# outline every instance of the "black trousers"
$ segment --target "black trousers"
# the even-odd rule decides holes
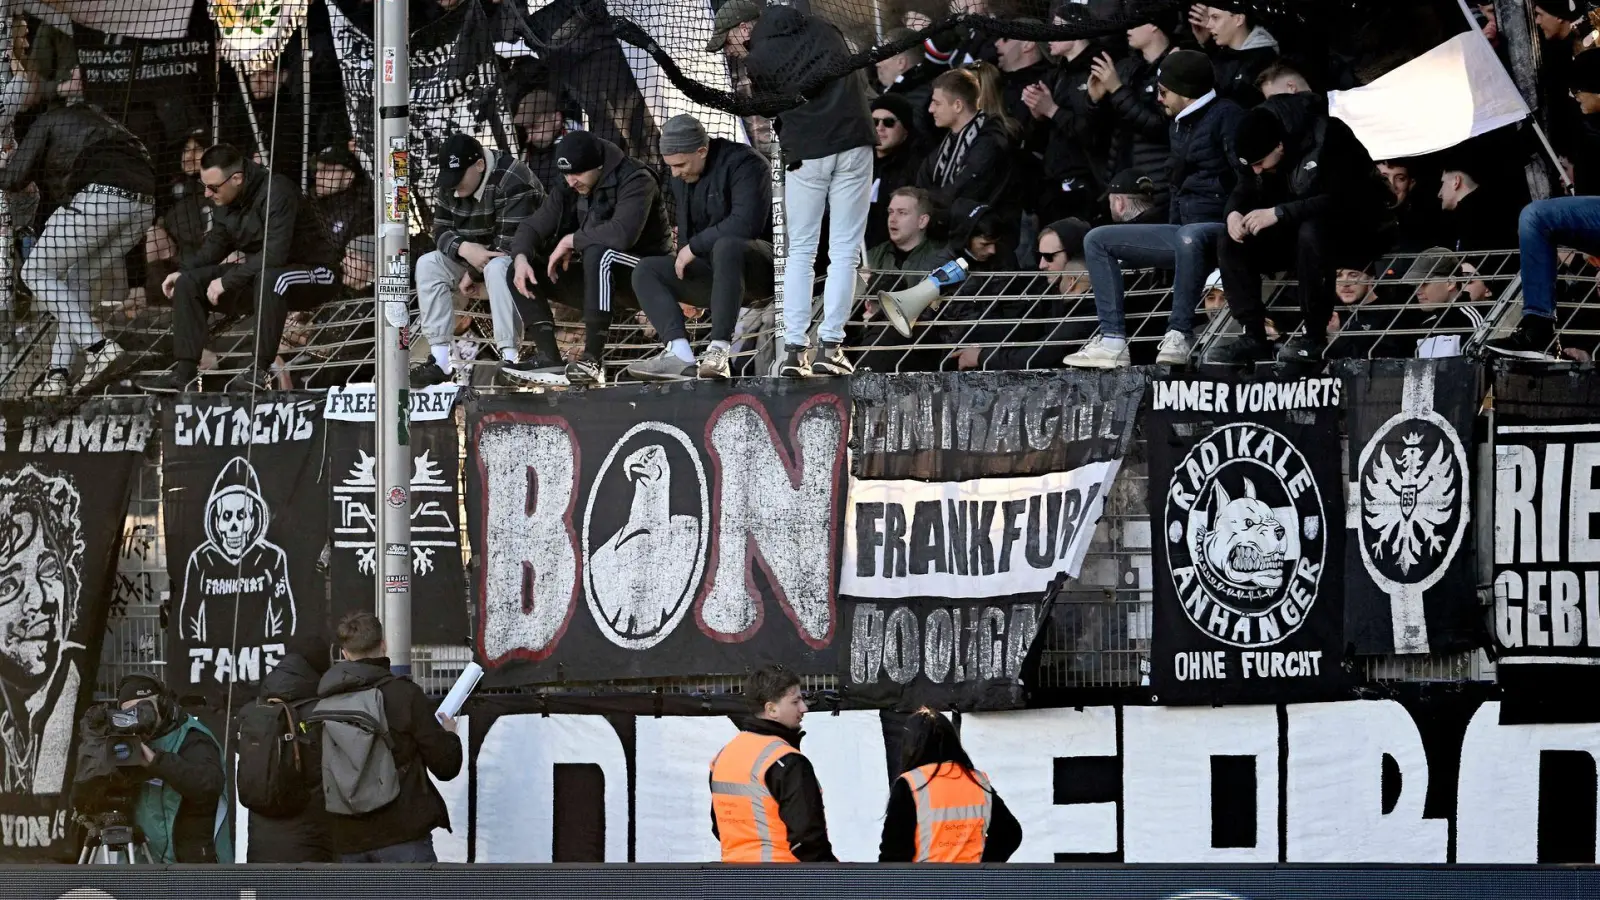
[[[703,308],[709,305],[712,324],[710,340],[731,343],[740,308],[747,297],[753,299],[772,295],[774,280],[773,247],[764,240],[725,237],[715,241],[709,260],[698,257],[685,268],[685,278],[679,279],[675,271],[676,255],[643,258],[633,271],[632,287],[641,307],[664,342],[686,338],[685,321],[679,302]]]
[[[338,269],[324,266],[267,267],[243,288],[224,292],[214,307],[205,294],[211,279],[219,277],[236,267],[227,265],[204,272],[183,272],[177,280],[172,298],[174,358],[180,363],[198,364],[208,336],[207,317],[213,311],[256,315],[255,364],[262,369],[268,368],[278,352],[288,312],[309,310],[338,297],[341,288]]]
[[[1351,255],[1341,249],[1344,242],[1336,236],[1341,227],[1329,217],[1304,220],[1296,227],[1279,223],[1256,235],[1247,235],[1242,243],[1225,235],[1218,248],[1218,259],[1227,303],[1231,313],[1248,332],[1264,339],[1263,275],[1290,270],[1297,279],[1299,306],[1308,337],[1325,340],[1327,324],[1337,301],[1335,290],[1337,260]]]
[[[631,287],[631,272],[640,262],[639,257],[603,247],[590,246],[574,259],[580,271],[575,273],[570,266],[553,284],[547,274],[548,256],[542,253],[529,258],[537,279],[531,298],[516,289],[515,264],[506,271],[512,294],[525,327],[536,331],[553,323],[551,301],[583,309],[586,334],[586,352],[597,358],[601,356],[608,338],[614,312],[639,308]]]

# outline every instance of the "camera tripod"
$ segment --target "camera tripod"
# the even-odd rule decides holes
[[[127,817],[121,813],[114,812],[87,816],[79,815],[78,820],[86,829],[86,839],[78,861],[79,865],[104,864],[153,864],[153,858],[141,829],[129,822]]]

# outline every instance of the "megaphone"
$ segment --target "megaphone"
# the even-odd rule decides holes
[[[912,287],[896,292],[879,292],[879,303],[889,321],[900,335],[911,338],[911,330],[920,315],[930,308],[937,308],[941,289],[959,284],[967,277],[968,265],[964,257],[957,257]]]

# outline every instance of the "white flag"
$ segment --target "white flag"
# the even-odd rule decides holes
[[[1458,35],[1363,87],[1329,93],[1330,114],[1346,122],[1374,159],[1413,157],[1445,149],[1529,116],[1529,110],[1508,74],[1481,33],[1472,30]]]

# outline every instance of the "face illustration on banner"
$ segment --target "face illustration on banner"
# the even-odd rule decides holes
[[[706,473],[693,443],[683,430],[660,422],[644,422],[631,427],[607,454],[589,494],[583,538],[585,598],[601,632],[609,641],[629,649],[648,649],[667,639],[688,611],[702,575],[708,542],[709,496]]]
[[[296,627],[296,613],[284,551],[266,538],[271,514],[261,493],[258,475],[245,457],[234,457],[225,464],[214,482],[204,510],[205,541],[191,552],[185,574],[180,622],[184,637],[197,642],[213,644],[230,642],[236,631],[232,612],[238,603],[237,635],[241,657],[264,638],[292,635]],[[218,630],[215,636],[209,634],[214,619]],[[225,646],[219,653],[230,653]]]
[[[1176,468],[1166,500],[1166,534],[1171,573],[1186,615],[1195,626],[1223,643],[1243,648],[1272,646],[1299,629],[1316,600],[1323,565],[1325,514],[1320,493],[1301,453],[1281,433],[1249,422],[1220,427],[1194,446]]]
[[[1381,587],[1412,586],[1422,589],[1432,586],[1445,573],[1461,544],[1467,526],[1466,453],[1454,428],[1441,415],[1430,412],[1397,414],[1377,430],[1360,455],[1359,465],[1361,514],[1360,543],[1363,560],[1374,582]]]
[[[79,491],[68,479],[26,467],[0,477],[0,702],[0,746],[6,758],[0,790],[6,793],[56,793],[62,790],[77,692],[77,669],[64,659],[65,650],[82,645],[70,643],[69,636],[79,610],[83,544]]]
[[[414,456],[409,491],[418,498],[411,512],[412,530],[412,566],[414,575],[427,575],[436,568],[436,554],[459,553],[459,538],[450,496],[453,486],[440,464],[432,459],[432,449]],[[365,576],[376,572],[376,520],[372,507],[375,490],[375,456],[360,449],[357,461],[348,473],[333,489],[339,520],[334,529],[334,549],[355,551],[358,571]],[[404,506],[410,499],[403,490],[395,488],[387,502],[394,506]]]

